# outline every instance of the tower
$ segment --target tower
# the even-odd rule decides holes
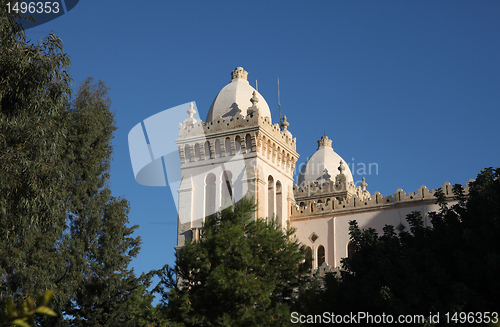
[[[247,79],[248,73],[241,67],[237,67],[231,74],[231,82],[223,88],[212,103],[205,122],[192,118],[195,112],[192,106],[187,112],[189,117],[179,124],[179,137],[176,141],[181,161],[181,183],[179,189],[179,218],[177,246],[182,246],[185,241],[199,237],[199,231],[202,226],[204,218],[244,197],[254,197],[257,203],[256,219],[276,216],[280,224],[285,225],[295,204],[293,192],[293,174],[298,157],[296,150],[296,140],[288,130],[289,124],[285,117],[281,125],[272,123],[270,108],[262,95],[251,86]]]

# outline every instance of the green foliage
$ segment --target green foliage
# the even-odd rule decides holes
[[[67,220],[69,232],[64,234],[62,240],[62,247],[68,250],[65,254],[66,264],[65,277],[78,282],[78,289],[70,295],[71,305],[65,313],[73,316],[72,326],[108,326],[133,324],[126,305],[127,299],[139,285],[142,279],[137,279],[132,271],[127,269],[129,262],[137,255],[141,239],[132,237],[133,232],[138,226],[127,227],[128,201],[113,197],[107,185],[112,150],[111,141],[115,129],[113,116],[109,110],[109,100],[106,96],[107,89],[102,82],[95,84],[89,79],[81,85],[75,100],[67,113],[69,118],[66,156],[69,163],[70,179],[66,185],[66,191],[69,195],[66,199],[66,211],[69,215]]]
[[[462,186],[455,185],[454,190],[456,201],[454,205],[448,206],[442,190],[435,193],[441,210],[429,214],[433,227],[424,227],[423,220],[419,212],[414,212],[406,217],[411,231],[396,234],[392,226],[385,226],[383,235],[379,235],[372,229],[361,231],[354,220],[350,224],[350,234],[356,250],[355,254],[343,260],[344,274],[340,280],[331,277],[325,281],[325,287],[315,293],[317,306],[308,308],[315,313],[335,309],[336,314],[363,311],[372,314],[421,314],[455,312],[497,312],[500,305],[500,286],[497,275],[500,270],[500,244],[497,239],[500,232],[500,169],[488,168],[480,173],[475,181],[470,184],[469,195],[465,196]]]
[[[136,277],[127,267],[139,250],[140,238],[132,236],[137,226],[128,227],[128,201],[112,196],[108,183],[112,150],[111,141],[116,127],[105,85],[101,82],[94,83],[90,78],[81,84],[73,101],[71,95],[68,55],[63,52],[62,41],[52,34],[37,45],[29,44],[14,16],[5,12],[5,1],[1,1],[0,36],[0,306],[7,304],[8,299],[18,302],[29,301],[28,294],[39,294],[48,289],[56,290],[51,305],[58,317],[34,317],[37,325],[56,326],[140,326],[140,315],[133,316],[130,307],[141,301],[147,304],[151,299],[146,290],[151,274]]]
[[[58,248],[66,223],[64,187],[68,170],[65,164],[66,140],[67,131],[64,119],[70,95],[69,77],[67,70],[69,63],[68,57],[60,51],[63,42],[52,34],[37,46],[28,44],[19,25],[15,23],[13,16],[5,16],[2,10],[0,35],[0,191],[0,305],[7,297],[17,302],[23,302],[29,294],[38,294],[48,289],[57,289],[54,277],[59,275],[64,268],[54,264],[61,261],[61,254]],[[1,10],[5,8],[3,1]]]
[[[36,314],[41,315],[56,316],[58,315],[46,306],[52,296],[54,292],[52,291],[48,291],[36,299],[36,303],[32,296],[28,297],[26,301],[19,307],[16,308],[16,306],[12,300],[7,300],[5,310],[0,311],[0,326],[8,326],[12,325],[24,327],[31,327],[28,323],[29,319]]]
[[[164,313],[159,309],[152,306],[152,303],[154,296],[147,291],[146,287],[147,285],[141,284],[141,286],[133,291],[131,295],[127,299],[127,307],[129,318],[132,317],[134,322],[131,325],[139,327],[162,326],[167,326],[168,322]]]
[[[284,230],[273,220],[252,220],[255,204],[251,200],[243,199],[235,205],[207,218],[203,227],[201,239],[197,242],[189,242],[177,251],[176,268],[178,283],[174,282],[172,270],[165,268],[163,281],[166,286],[172,287],[168,293],[164,291],[163,295],[168,315],[173,321],[181,322],[188,326],[281,326],[290,324],[290,313],[289,308],[295,300],[296,291],[308,269],[304,261],[306,249],[296,241],[291,240],[294,230],[288,228]]]

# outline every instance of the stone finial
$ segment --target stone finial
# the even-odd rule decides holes
[[[320,140],[316,141],[318,142],[318,149],[322,147],[332,147],[332,140],[331,140],[326,136],[322,136]]]
[[[369,185],[365,182],[365,177],[362,178],[362,183],[359,185],[361,186],[363,191],[366,191],[366,187]]]
[[[190,119],[193,119],[193,117],[196,112],[196,110],[194,108],[193,102],[191,102],[190,105],[190,107],[187,111],[188,114]]]
[[[344,174],[343,173],[345,169],[344,165],[343,167],[343,162],[341,159],[338,169],[340,173],[340,174]]]
[[[259,101],[259,100],[256,94],[256,91],[253,91],[253,95],[251,99],[249,100],[252,102],[252,106],[256,106],[256,105]]]
[[[191,126],[195,124],[197,120],[193,117],[196,112],[195,108],[194,110],[194,106],[193,102],[190,103],[190,107],[187,111],[189,118],[186,118],[184,121],[184,125],[187,126]]]
[[[251,114],[257,112],[259,108],[258,108],[257,104],[259,100],[257,96],[257,95],[256,91],[253,91],[253,95],[251,99],[250,100],[252,104],[252,106],[247,109],[247,114]]]
[[[236,79],[237,78],[241,78],[247,80],[247,78],[248,72],[246,71],[241,67],[236,67],[231,73],[232,80]]]
[[[291,125],[287,122],[287,118],[285,115],[283,118],[283,122],[281,124],[282,129],[283,127],[283,131],[287,131],[288,126]]]

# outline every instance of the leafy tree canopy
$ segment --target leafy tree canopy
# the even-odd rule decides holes
[[[295,299],[295,292],[308,268],[305,258],[305,248],[292,239],[293,229],[283,229],[277,225],[276,220],[253,220],[252,215],[255,209],[254,201],[245,198],[231,207],[207,218],[203,227],[200,240],[195,242],[189,242],[177,251],[176,269],[178,282],[174,281],[172,271],[167,269],[164,276],[164,284],[171,287],[170,292],[162,291],[169,318],[189,326],[281,326],[290,324],[290,306]]]
[[[0,310],[13,301],[20,303],[28,300],[30,295],[43,294],[48,290],[55,290],[49,307],[59,314],[55,317],[36,317],[36,324],[50,326],[144,326],[147,317],[129,309],[140,304],[151,309],[151,298],[145,290],[150,281],[151,274],[138,277],[127,267],[139,250],[140,238],[132,236],[137,226],[128,227],[128,200],[112,196],[109,186],[109,174],[112,151],[111,141],[116,127],[105,85],[90,78],[81,84],[75,97],[72,100],[69,67],[69,57],[63,52],[62,41],[52,33],[37,45],[29,44],[14,14],[8,14],[3,0],[0,9]]]
[[[360,230],[356,222],[351,222],[350,233],[356,252],[350,257],[343,260],[344,275],[339,280],[330,276],[325,280],[325,289],[316,290],[315,306],[307,308],[313,312],[322,312],[329,309],[341,313],[364,311],[373,314],[421,314],[455,312],[497,312],[500,305],[500,285],[497,280],[500,269],[500,243],[497,238],[500,233],[500,169],[489,168],[482,171],[474,182],[469,183],[469,194],[465,195],[462,185],[454,185],[455,202],[448,204],[442,190],[436,193],[440,210],[429,214],[433,226],[425,227],[420,212],[414,212],[406,217],[411,227],[409,232],[395,233],[393,226],[386,226],[383,235],[378,235],[374,229]]]

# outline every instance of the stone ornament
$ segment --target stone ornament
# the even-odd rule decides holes
[[[237,78],[241,78],[246,80],[247,78],[248,72],[246,71],[241,67],[236,67],[234,71],[231,72],[232,81],[233,80]]]

